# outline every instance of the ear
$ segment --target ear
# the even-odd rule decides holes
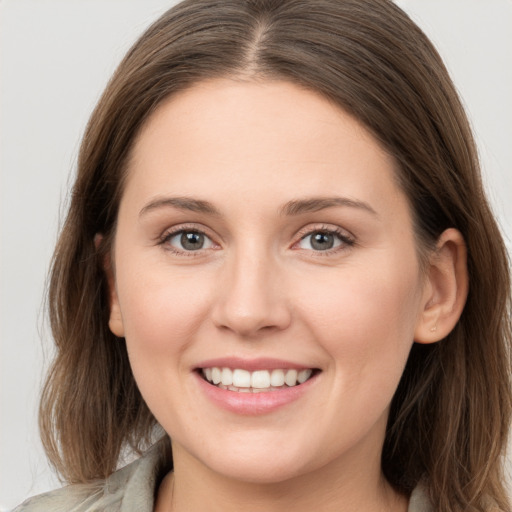
[[[459,319],[464,307],[468,292],[468,279],[466,246],[462,235],[458,230],[451,228],[444,231],[439,238],[436,246],[436,250],[431,254],[426,272],[425,285],[421,312],[415,332],[415,341],[424,344],[437,342],[444,338],[452,331]]]
[[[112,251],[109,251],[103,258],[102,265],[106,276],[109,296],[109,328],[114,335],[118,337],[124,337],[124,326],[116,288],[114,271],[112,261]],[[103,237],[101,234],[96,234],[94,240],[95,246],[97,251],[99,250]]]

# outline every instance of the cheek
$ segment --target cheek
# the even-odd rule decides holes
[[[127,279],[118,278],[118,287],[128,349],[144,358],[158,359],[163,353],[175,352],[180,350],[192,339],[199,328],[209,306],[207,283],[200,275],[183,274],[158,271],[139,273],[130,272],[128,267],[126,274]]]
[[[315,333],[315,337],[332,359],[332,363],[339,368],[344,378],[352,380],[360,385],[362,375],[370,375],[369,383],[375,381],[378,376],[393,373],[395,381],[400,377],[412,344],[419,311],[421,292],[418,268],[413,264],[403,267],[381,261],[380,264],[347,267],[338,269],[336,275],[330,274],[321,279],[306,283],[300,295],[305,298],[301,305],[303,316],[310,330]]]
[[[146,272],[142,275],[129,272],[118,278],[118,284],[125,331],[125,337],[131,368],[140,391],[146,403],[157,419],[169,431],[175,431],[178,418],[172,411],[182,411],[182,416],[200,420],[190,401],[185,399],[184,378],[191,372],[182,355],[197,337],[197,332],[201,327],[209,307],[207,287],[204,279],[194,278],[173,273],[172,278],[164,272]]]

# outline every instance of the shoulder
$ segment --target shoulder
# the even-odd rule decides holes
[[[139,459],[114,473],[107,479],[85,484],[75,484],[31,498],[15,508],[13,512],[152,512],[156,488],[165,471],[164,465],[163,446],[159,441],[148,452]]]
[[[103,484],[99,482],[91,484],[79,484],[67,486],[59,489],[30,498],[17,507],[13,512],[83,512],[92,510],[93,505],[97,503],[104,494],[103,489]]]
[[[417,486],[413,491],[411,495],[409,503],[408,512],[434,512],[429,498],[428,497],[426,489],[424,482],[420,482]]]

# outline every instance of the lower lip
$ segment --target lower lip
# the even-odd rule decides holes
[[[315,375],[302,384],[273,391],[253,393],[248,393],[232,391],[220,388],[206,381],[200,374],[196,372],[197,379],[200,387],[209,400],[219,407],[234,413],[242,415],[260,415],[272,412],[297,400],[305,394],[311,387],[319,375]]]

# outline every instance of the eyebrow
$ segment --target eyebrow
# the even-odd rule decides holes
[[[208,201],[186,197],[167,197],[163,198],[159,198],[152,201],[143,207],[139,214],[141,216],[153,210],[165,207],[171,207],[183,210],[208,214],[216,216],[220,216],[220,212]]]
[[[338,196],[331,197],[315,197],[297,200],[293,200],[288,202],[281,208],[280,212],[282,215],[293,216],[311,212],[316,212],[325,209],[335,207],[348,207],[360,209],[368,212],[373,215],[378,216],[377,212],[367,203],[362,201]]]
[[[279,211],[280,214],[286,216],[296,216],[306,213],[315,212],[334,207],[349,207],[364,210],[378,217],[377,212],[367,203],[362,201],[338,196],[332,197],[315,197],[302,199],[292,200],[286,203]],[[141,216],[153,210],[165,207],[171,207],[183,210],[212,215],[220,217],[222,213],[211,203],[204,200],[178,196],[174,197],[157,198],[143,207],[139,214]]]

